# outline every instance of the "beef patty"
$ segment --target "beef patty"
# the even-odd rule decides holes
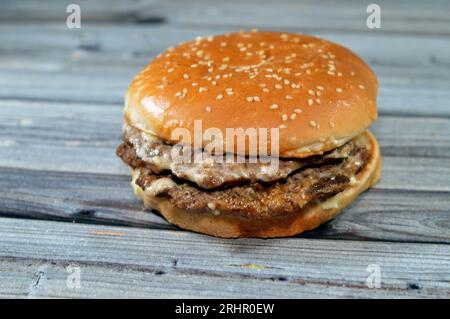
[[[216,157],[204,152],[202,162],[195,161],[179,163],[172,158],[172,146],[165,143],[161,140],[127,125],[124,131],[124,142],[117,148],[117,155],[121,157],[123,161],[133,168],[144,167],[156,174],[167,171],[181,179],[190,181],[205,189],[214,189],[226,185],[235,185],[258,182],[267,183],[285,179],[294,172],[305,166],[329,164],[347,158],[354,147],[353,143],[348,143],[332,151],[320,156],[314,156],[304,159],[279,159],[277,167],[271,167],[270,163],[264,163],[255,158],[253,163],[247,158],[235,155],[233,163],[226,163],[224,157]]]
[[[257,163],[242,163],[228,164],[209,162],[206,169],[202,171],[203,164],[188,164],[188,169],[184,170],[181,164],[171,165],[169,154],[171,146],[157,140],[146,141],[144,137],[137,140],[135,135],[124,134],[124,141],[117,150],[118,155],[129,165],[139,172],[135,182],[138,186],[155,197],[163,197],[169,199],[173,206],[188,211],[234,214],[242,216],[258,216],[262,218],[269,215],[296,213],[308,204],[322,201],[337,194],[356,181],[356,176],[370,160],[370,153],[363,143],[359,143],[357,137],[338,148],[325,154],[304,159],[285,160],[280,158],[280,168],[283,172],[275,173],[264,180],[256,173],[261,171]],[[195,171],[201,172],[201,178],[192,178],[192,165]],[[138,147],[145,149],[146,156],[140,156],[141,152]],[[226,175],[231,171],[230,176]]]

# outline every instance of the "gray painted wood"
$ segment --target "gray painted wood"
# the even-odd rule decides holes
[[[0,214],[4,216],[30,217],[41,219],[56,219],[68,221],[125,225],[159,229],[174,228],[157,215],[143,209],[140,200],[136,199],[129,185],[130,176],[120,175],[74,173],[33,170],[23,170],[0,168]],[[362,195],[342,214],[329,223],[310,233],[303,235],[318,238],[329,238],[397,241],[450,243],[449,218],[450,197],[448,192],[436,191],[415,191],[395,189],[385,189],[377,187]]]
[[[8,98],[80,101],[122,103],[124,92],[134,74],[146,64],[156,54],[181,41],[191,39],[200,34],[206,34],[203,29],[174,26],[104,25],[87,24],[80,30],[70,30],[60,24],[46,25],[2,24],[0,28],[0,53],[5,55],[0,67],[0,97]],[[374,69],[379,76],[380,82],[379,107],[381,113],[400,114],[450,115],[450,81],[448,75],[448,65],[450,65],[450,42],[447,37],[410,35],[408,36],[376,33],[354,34],[316,31],[315,34],[346,45],[364,58]],[[220,33],[230,30],[224,27],[219,27],[207,32]]]
[[[82,30],[70,30],[65,27],[65,3],[54,0],[20,2],[5,0],[0,11],[0,234],[0,297],[311,297],[449,298],[450,258],[450,70],[450,22],[448,1],[378,1],[382,9],[382,30],[367,30],[365,4],[358,1],[262,1],[257,6],[241,0],[218,1],[198,0],[187,2],[182,0],[122,1],[115,0],[77,1],[82,7]],[[372,129],[380,141],[384,158],[382,179],[375,187],[361,196],[337,218],[313,231],[291,239],[261,240],[224,240],[182,231],[171,225],[158,215],[144,209],[129,187],[129,171],[113,154],[120,137],[123,94],[133,75],[157,54],[174,44],[194,37],[252,27],[315,34],[343,44],[362,56],[379,76],[379,119]],[[379,264],[382,272],[382,288],[369,290],[365,284],[368,264]],[[82,289],[68,289],[66,265],[78,264],[82,271]],[[67,222],[36,221],[31,219],[53,219]],[[103,226],[99,224],[121,225],[134,227]]]
[[[275,29],[288,29],[297,28],[307,30],[314,30],[321,29],[345,32],[368,32],[365,22],[367,18],[366,7],[371,2],[351,1],[321,1],[305,0],[301,1],[289,0],[274,1],[268,0],[258,1],[258,4],[246,1],[235,0],[221,1],[195,0],[196,1],[170,0],[133,1],[105,0],[98,1],[80,0],[76,2],[81,6],[84,21],[124,23],[137,23],[149,25],[162,24],[171,24],[185,26],[198,26],[206,29],[218,26],[249,28],[256,27]],[[398,1],[378,0],[377,4],[381,6],[382,20],[382,28],[376,32],[403,33],[441,34],[450,35],[450,19],[448,15],[450,8],[449,2],[444,0],[423,2],[417,1]],[[64,23],[67,3],[55,0],[49,0],[25,3],[12,0],[7,0],[2,4],[8,9],[0,11],[0,19],[7,21],[54,21]]]
[[[75,103],[61,102],[57,103],[25,101],[0,101],[0,151],[5,155],[0,157],[0,166],[36,169],[78,171],[128,173],[114,155],[115,149],[120,142],[123,119],[122,120],[122,105]],[[411,175],[410,170],[418,170],[422,173],[446,176],[448,159],[450,158],[450,118],[424,117],[381,116],[371,128],[381,143],[383,156],[392,157],[412,157],[403,161],[414,166],[406,169],[406,175]],[[417,179],[416,187],[436,187],[448,185],[445,180],[437,180],[428,176],[424,181]],[[443,158],[441,168],[430,166],[418,157]],[[398,177],[405,178],[404,170],[399,170],[400,176],[394,176],[389,180],[395,183]],[[429,164],[438,162],[430,159]]]
[[[254,297],[304,297],[308,298],[329,297],[405,297],[420,298],[428,297],[449,298],[450,245],[344,241],[309,239],[243,240],[226,240],[185,232],[163,231],[39,221],[29,221],[25,224],[19,220],[4,218],[0,224],[0,282],[0,295],[20,297]],[[366,284],[368,275],[367,266],[375,263],[380,267],[381,285],[380,289],[369,289]],[[65,268],[70,265],[80,267],[81,289],[69,289],[66,285],[68,273]]]

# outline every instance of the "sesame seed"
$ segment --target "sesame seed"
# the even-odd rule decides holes
[[[321,100],[318,98],[317,97],[316,102],[317,104],[321,104]]]
[[[296,113],[293,113],[293,115],[292,113],[290,117],[292,121],[293,120],[296,118]]]
[[[266,93],[270,92],[271,91],[267,88],[263,88],[262,91]]]
[[[329,124],[330,128],[334,128],[335,127],[335,123],[332,121],[330,121]]]
[[[163,84],[159,85],[156,87],[160,89],[164,88],[164,85]]]
[[[287,126],[283,124],[282,124],[278,127],[282,129],[288,128],[287,127]]]
[[[285,79],[284,82],[287,86],[288,85],[290,84],[289,80]]]
[[[248,97],[246,98],[247,102],[253,102],[253,97]]]
[[[214,79],[212,82],[211,80],[212,85],[217,85],[217,83]]]
[[[302,110],[298,108],[297,108],[293,110],[295,111],[293,112],[298,113],[302,113]]]
[[[285,121],[288,119],[288,115],[287,114],[283,114],[282,116],[282,120]]]
[[[324,88],[323,86],[317,86],[315,87],[319,90],[322,90],[323,92]]]
[[[364,89],[365,87],[364,86],[360,84],[359,87],[359,88]]]
[[[233,91],[233,88],[226,88],[225,91],[230,92],[228,91]]]
[[[342,88],[336,88],[336,92],[341,93],[342,93]]]
[[[174,68],[171,68],[167,70],[169,74],[170,73],[174,71]]]
[[[258,84],[258,86],[264,88],[262,87],[266,87],[266,84],[265,83],[262,83]]]
[[[219,100],[223,98],[223,96],[224,95],[220,94],[216,96],[216,99]]]
[[[190,85],[192,85],[194,87],[198,85],[198,83],[194,82]]]
[[[187,74],[183,74],[183,78],[185,79],[189,79],[189,75]]]
[[[310,121],[309,123],[311,127],[315,128],[317,125],[318,124],[314,121]]]
[[[311,106],[314,102],[312,99],[308,99],[308,105]]]
[[[286,95],[285,98],[289,100],[293,99],[292,96],[288,95]]]
[[[204,87],[199,87],[198,92],[200,93],[205,92],[208,90]]]
[[[254,96],[253,100],[254,98],[254,101],[259,102],[261,102],[261,100],[258,96]]]
[[[206,109],[207,112],[211,112],[211,107],[209,106],[207,106]]]
[[[278,84],[275,84],[275,88],[278,89],[282,89],[282,85]]]
[[[278,107],[278,104],[272,104],[270,107],[270,109],[278,109],[279,105]]]
[[[311,95],[313,95],[314,97],[315,93],[313,90],[308,90],[308,94]]]

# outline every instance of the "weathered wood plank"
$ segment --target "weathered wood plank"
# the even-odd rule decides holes
[[[39,57],[39,53],[57,54],[69,58],[71,53],[77,50],[87,51],[93,54],[102,52],[126,58],[146,58],[152,54],[157,54],[171,46],[187,40],[191,40],[200,35],[216,34],[236,30],[236,28],[214,27],[207,30],[201,28],[173,26],[152,26],[130,25],[123,26],[115,24],[86,24],[82,29],[68,29],[62,24],[0,24],[0,53],[33,54]],[[376,65],[412,67],[421,65],[431,67],[448,66],[450,59],[449,55],[450,45],[446,37],[434,36],[406,35],[371,33],[360,34],[344,33],[338,33],[330,31],[319,31],[310,33],[341,44],[351,49],[372,65]],[[302,29],[292,29],[291,32],[302,32]],[[71,58],[80,58],[81,52],[79,55]]]
[[[373,32],[366,27],[367,14],[366,9],[368,3],[357,1],[304,1],[284,0],[275,2],[268,0],[259,1],[257,5],[248,1],[231,0],[227,1],[215,1],[199,0],[186,2],[182,0],[160,1],[121,1],[115,0],[91,1],[81,0],[76,2],[81,6],[83,22],[107,22],[124,23],[171,24],[186,26],[196,25],[206,28],[219,25],[231,27],[257,27],[282,29],[291,28],[300,28],[308,30],[337,30],[347,32]],[[450,10],[450,6],[447,1],[429,1],[425,3],[418,1],[396,1],[380,0],[376,3],[381,6],[382,20],[382,28],[375,32],[384,32],[434,34],[450,35],[450,19],[446,13]],[[67,3],[53,0],[20,2],[11,0],[4,1],[0,17],[1,21],[56,21],[64,23]]]
[[[129,185],[130,176],[126,175],[117,175],[23,170],[8,168],[0,168],[0,215],[44,219],[52,219],[81,222],[124,225],[162,229],[173,228],[159,216],[144,210],[139,200],[135,198]],[[450,197],[448,192],[416,191],[380,188],[376,187],[362,195],[341,215],[329,223],[303,236],[319,238],[330,238],[421,242],[443,242],[450,243],[449,218]]]
[[[3,214],[26,217],[59,219],[160,228],[171,227],[158,216],[144,212],[141,205],[130,192],[128,170],[113,153],[120,139],[122,119],[120,106],[84,104],[69,104],[64,107],[58,103],[16,102],[0,102],[0,163],[2,180],[2,205],[0,209]],[[373,128],[381,142],[383,154],[400,157],[385,156],[383,176],[381,182],[340,217],[309,236],[417,241],[449,242],[449,237],[445,220],[448,220],[449,166],[449,119],[424,118],[382,117]],[[447,156],[447,158],[414,158],[418,155],[436,156]],[[69,171],[59,173],[54,171]]]
[[[233,297],[304,297],[308,298],[329,297],[426,297],[449,298],[450,245],[365,242],[301,239],[296,238],[269,240],[224,240],[186,232],[162,231],[38,221],[26,221],[2,218],[0,222],[0,281],[0,295],[23,297]],[[69,289],[66,285],[68,265],[78,265],[80,269],[81,289]],[[381,288],[369,289],[366,284],[368,275],[367,267],[374,264],[380,267]]]
[[[80,31],[69,30],[60,25],[41,26],[33,25],[0,25],[0,53],[4,57],[0,62],[0,97],[7,98],[45,99],[59,100],[122,103],[124,92],[134,74],[148,62],[154,55],[179,42],[193,38],[205,31],[193,28],[181,29],[177,27],[155,27],[129,26],[122,28],[115,25],[89,25]],[[441,37],[399,36],[388,36],[380,34],[361,35],[326,33],[317,34],[346,45],[362,56],[374,69],[380,80],[379,106],[381,113],[441,115],[450,116],[450,79],[448,69],[450,62],[450,42]],[[227,30],[218,28],[213,32],[222,32]]]
[[[20,167],[50,169],[54,166],[61,165],[69,170],[77,170],[76,166],[89,164],[96,168],[95,172],[104,172],[117,167],[118,163],[113,155],[114,149],[120,140],[122,122],[122,105],[74,103],[57,103],[26,101],[0,101],[0,151],[5,155],[0,158],[0,166],[15,166]],[[387,156],[450,158],[450,118],[419,117],[381,116],[371,128],[378,138],[381,144],[383,154]],[[53,164],[56,155],[59,164]],[[70,165],[74,165],[74,169],[69,169]]]
[[[90,62],[71,65],[59,64],[53,60],[47,63],[43,61],[30,65],[30,58],[22,59],[16,59],[8,65],[26,67],[35,67],[41,70],[6,70],[0,66],[0,98],[7,99],[39,100],[98,103],[122,104],[125,91],[135,74],[144,66],[146,62],[137,63],[133,60],[99,59],[93,58]],[[412,70],[408,68],[375,67],[380,83],[378,106],[380,114],[443,116],[450,117],[450,77],[444,78],[448,72],[445,68],[435,69]],[[121,64],[122,67],[114,69],[106,64]],[[125,70],[124,65],[128,66]]]

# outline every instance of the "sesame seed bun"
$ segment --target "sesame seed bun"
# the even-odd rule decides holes
[[[287,214],[263,216],[257,216],[221,214],[214,214],[209,211],[200,212],[188,211],[174,206],[167,197],[155,196],[149,191],[145,191],[136,184],[139,173],[137,169],[132,170],[133,178],[131,184],[136,195],[142,199],[146,207],[156,209],[171,223],[177,225],[182,228],[219,237],[231,238],[242,237],[259,237],[263,238],[292,236],[314,228],[330,220],[337,215],[346,207],[360,194],[378,181],[381,174],[381,157],[378,142],[370,132],[366,131],[356,137],[360,142],[365,144],[370,152],[370,159],[365,167],[355,176],[355,180],[345,190],[322,202],[309,204],[298,212]]]
[[[132,82],[126,96],[125,119],[128,124],[172,143],[182,142],[171,134],[178,127],[187,128],[193,136],[194,120],[201,120],[203,131],[209,128],[218,128],[222,133],[224,150],[238,152],[228,148],[229,144],[226,139],[226,128],[279,128],[279,156],[300,158],[322,153],[340,146],[366,129],[377,116],[376,104],[377,80],[371,69],[353,52],[337,44],[315,37],[298,34],[257,32],[241,32],[202,38],[183,43],[162,53],[141,71]],[[211,141],[203,139],[203,146]]]

